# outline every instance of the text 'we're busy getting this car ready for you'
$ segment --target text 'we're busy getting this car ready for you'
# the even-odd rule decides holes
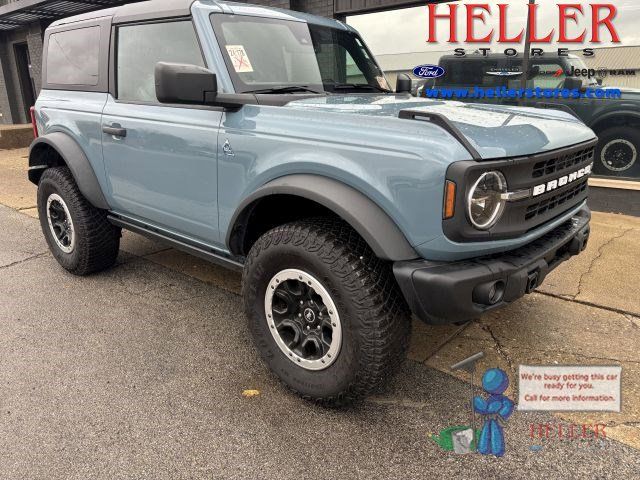
[[[256,347],[273,372],[301,396],[325,404],[344,404],[362,397],[387,378],[405,356],[413,315],[432,324],[463,322],[510,303],[535,289],[553,268],[585,248],[589,235],[590,213],[586,205],[587,179],[592,168],[596,135],[580,121],[561,111],[428,100],[409,96],[410,79],[401,77],[394,92],[358,32],[343,23],[300,13],[222,1],[158,0],[98,11],[54,22],[44,34],[43,87],[32,114],[37,137],[30,149],[28,178],[38,186],[38,206],[42,229],[53,255],[65,269],[80,276],[97,272],[115,264],[122,228],[162,240],[177,248],[243,272],[244,306]]]

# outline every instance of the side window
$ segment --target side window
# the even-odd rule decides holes
[[[99,26],[88,27],[54,33],[49,36],[46,63],[47,74],[46,83],[57,85],[72,85],[97,86],[99,79],[99,62],[100,30]]]
[[[163,23],[143,24],[119,27],[117,31],[117,98],[126,101],[157,102],[154,73],[156,63],[161,61],[190,64],[205,66],[192,23],[188,21],[176,21]]]

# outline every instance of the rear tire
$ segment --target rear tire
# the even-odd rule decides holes
[[[599,142],[596,150],[596,154],[594,166],[594,174],[603,176],[626,177],[637,178],[640,174],[640,133],[637,128],[625,126],[613,127],[602,131],[599,135]]]
[[[117,259],[121,230],[108,222],[106,211],[95,208],[81,194],[68,167],[57,167],[45,170],[38,185],[37,205],[41,227],[52,254],[63,268],[76,275],[86,275],[104,270],[112,266]]]
[[[291,389],[303,397],[325,405],[344,405],[362,398],[394,373],[405,357],[411,330],[410,313],[393,276],[390,264],[377,258],[362,238],[346,224],[338,220],[322,218],[296,222],[277,227],[263,235],[253,246],[246,261],[243,278],[243,294],[245,310],[255,343],[262,357],[274,373]]]

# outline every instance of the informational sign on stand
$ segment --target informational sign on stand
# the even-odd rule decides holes
[[[618,366],[530,366],[520,365],[519,370],[519,393],[518,410],[523,411],[581,411],[620,412],[621,406],[621,380],[622,368]]]

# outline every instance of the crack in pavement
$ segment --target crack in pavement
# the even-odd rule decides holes
[[[588,267],[587,271],[583,272],[580,276],[578,283],[578,293],[571,298],[575,299],[582,294],[583,282],[587,276],[591,274],[593,268],[596,261],[600,259],[604,253],[604,249],[610,245],[615,241],[623,237],[627,234],[636,228],[628,228],[619,235],[611,237],[610,239],[598,248],[598,252],[596,256],[592,259]]]
[[[17,261],[4,265],[0,265],[0,270],[10,268],[27,262],[38,258],[41,258],[48,255],[50,251],[46,251],[41,253],[35,254],[24,259]]]
[[[613,307],[602,305],[587,301],[581,300],[576,299],[569,295],[564,295],[541,291],[536,290],[535,293],[557,299],[572,303],[576,303],[582,305],[607,311],[614,313],[620,314],[627,317],[632,317],[640,321],[640,317],[638,317],[635,313]],[[636,323],[634,326],[638,326]]]
[[[481,329],[488,333],[492,339],[494,344],[494,347],[497,352],[507,363],[513,375],[516,375],[516,371],[514,363],[509,355],[505,350],[504,347],[498,338],[493,332],[488,324],[479,320],[477,322]]]
[[[613,362],[617,365],[632,364],[640,364],[640,360],[617,359],[613,358],[596,356],[577,352],[567,351],[557,349],[553,349],[553,353],[559,354],[561,356],[572,356],[595,360]],[[518,349],[523,352],[540,353],[540,351],[525,347]]]
[[[624,360],[606,357],[602,357],[584,354],[579,353],[575,352],[569,352],[558,350],[554,351],[562,355],[575,356],[595,360],[607,361],[614,362],[617,364],[623,364],[627,363],[636,364],[640,365],[640,361],[634,360]]]
[[[435,350],[435,351],[424,360],[420,363],[425,363],[435,356],[439,352],[454,339],[458,336],[474,322],[467,322],[459,328],[442,342]]]
[[[623,316],[628,319],[632,327],[636,329],[640,329],[640,318],[632,314],[624,313]]]
[[[640,426],[640,422],[632,421],[620,422],[613,420],[605,422],[599,422],[597,423],[602,423],[606,425],[608,427],[619,427],[624,426],[636,428],[636,427]]]

